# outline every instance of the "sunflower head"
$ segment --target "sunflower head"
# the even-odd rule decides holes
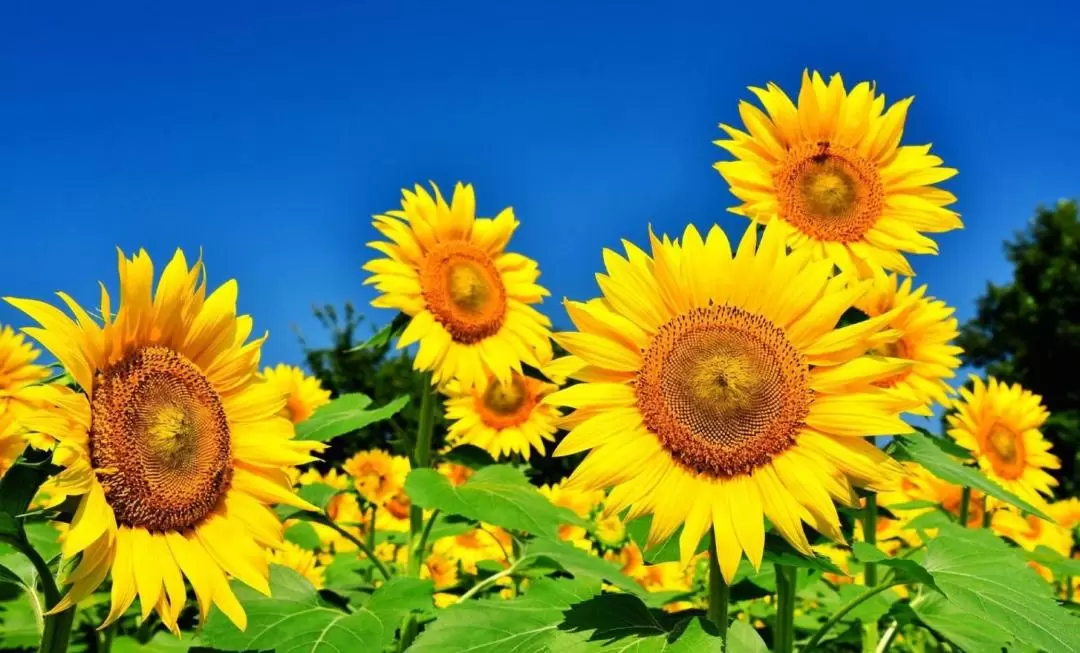
[[[323,589],[325,581],[325,568],[320,565],[315,552],[304,548],[290,541],[285,541],[282,548],[267,552],[270,563],[287,567],[295,571],[305,578],[317,589]]]
[[[395,457],[382,450],[375,449],[356,453],[343,464],[343,468],[353,479],[357,490],[362,497],[375,504],[382,504],[395,495],[403,487],[405,478],[408,472],[408,460],[403,457]]]
[[[12,415],[5,413],[0,413],[0,478],[4,475],[26,447],[26,442],[21,429],[17,425]]]
[[[508,384],[512,371],[520,372],[523,361],[535,367],[551,359],[548,319],[531,307],[549,293],[536,283],[540,273],[535,262],[519,254],[504,251],[518,223],[511,209],[505,209],[494,218],[476,218],[474,188],[458,183],[449,206],[433,183],[433,196],[418,184],[414,191],[403,190],[402,209],[375,216],[373,225],[387,240],[368,244],[386,256],[364,265],[372,275],[365,281],[381,292],[372,305],[400,310],[412,318],[398,342],[399,348],[419,342],[415,368],[432,371],[435,384],[456,378],[463,386],[484,385],[490,375]]]
[[[533,449],[540,453],[544,453],[544,442],[553,440],[560,414],[554,407],[541,403],[542,398],[557,388],[551,384],[514,372],[508,381],[503,382],[491,376],[484,385],[470,387],[454,381],[446,385],[446,417],[452,421],[447,435],[453,444],[471,444],[486,450],[496,459],[518,454],[528,460]]]
[[[1041,434],[1040,428],[1049,416],[1040,397],[1023,388],[1018,384],[1009,385],[991,377],[985,382],[973,375],[971,389],[961,388],[959,397],[954,403],[955,412],[948,415],[948,433],[957,443],[971,451],[984,473],[1013,493],[1038,505],[1045,501],[1040,495],[1050,496],[1057,481],[1044,470],[1061,468],[1059,459],[1050,453],[1051,445]]]
[[[883,340],[873,352],[889,359],[908,362],[909,366],[892,376],[876,382],[877,386],[909,396],[919,401],[921,405],[913,412],[931,416],[933,403],[945,404],[953,390],[946,380],[955,376],[955,369],[961,364],[958,356],[963,350],[951,343],[958,336],[957,321],[952,315],[955,310],[941,301],[926,295],[927,285],[913,290],[911,277],[900,281],[897,275],[874,272],[873,285],[854,306],[870,317],[875,317],[888,313],[893,315],[888,325],[895,335]]]
[[[949,231],[963,226],[956,213],[944,208],[955,201],[955,196],[932,185],[954,176],[955,169],[941,167],[942,159],[929,154],[930,146],[900,146],[900,142],[911,97],[885,109],[885,98],[865,81],[846,91],[839,73],[826,82],[818,73],[804,73],[796,104],[775,84],[750,89],[764,106],[764,111],[745,101],[738,107],[745,131],[721,124],[729,139],[715,142],[737,158],[714,165],[743,204],[733,211],[760,223],[781,222],[790,246],[809,249],[816,258],[832,258],[842,269],[864,272],[869,269],[893,270],[909,275],[914,274],[903,253],[937,253],[937,243],[921,234]]]
[[[267,367],[263,372],[263,376],[268,384],[286,397],[286,403],[281,414],[295,424],[302,422],[309,418],[317,408],[330,402],[330,391],[323,389],[318,378],[306,376],[300,368],[279,363],[276,367]]]
[[[16,332],[10,326],[2,325],[0,329],[0,415],[10,412],[17,412],[29,403],[26,391],[46,378],[49,374],[48,368],[34,363],[40,354],[21,334]]]
[[[893,312],[837,329],[839,318],[868,290],[869,282],[834,276],[831,262],[812,262],[805,253],[787,251],[780,228],[769,224],[759,245],[753,225],[747,230],[734,255],[722,230],[715,226],[704,239],[690,226],[680,241],[652,236],[650,255],[628,243],[626,257],[605,250],[606,273],[597,276],[604,297],[587,303],[567,302],[567,310],[578,331],[554,336],[572,355],[564,370],[582,382],[547,396],[547,403],[575,409],[569,420],[573,425],[556,450],[556,455],[590,452],[568,481],[572,487],[613,488],[605,506],[610,515],[629,507],[628,519],[652,512],[651,542],[663,541],[682,523],[680,546],[684,563],[689,561],[704,532],[711,527],[720,546],[721,569],[730,581],[744,550],[755,565],[760,564],[764,539],[764,517],[800,551],[810,552],[802,521],[837,540],[842,538],[833,501],[853,502],[852,485],[883,486],[900,467],[862,437],[907,432],[899,413],[913,405],[910,399],[889,394],[873,384],[906,368],[909,364],[865,355],[879,340]]]
[[[51,352],[75,379],[81,391],[55,386],[39,397],[44,404],[22,420],[30,433],[48,433],[57,440],[52,461],[65,469],[46,484],[54,503],[76,496],[80,505],[61,544],[64,558],[82,557],[67,581],[73,586],[55,610],[61,610],[84,598],[112,574],[112,606],[105,623],[112,623],[139,596],[144,619],[154,609],[172,630],[185,603],[184,576],[191,582],[204,618],[213,602],[242,629],[247,617],[227,584],[230,576],[268,594],[266,548],[282,547],[281,523],[267,504],[284,503],[306,509],[314,507],[292,494],[287,469],[310,460],[320,444],[295,441],[291,422],[279,416],[285,398],[258,379],[257,366],[263,338],[248,341],[253,321],[236,313],[237,287],[233,280],[208,294],[201,261],[190,267],[180,251],[165,268],[154,292],[153,263],[144,251],[129,259],[119,255],[120,291],[116,311],[103,285],[96,319],[64,293],[58,293],[74,318],[47,303],[25,299],[7,299],[42,326],[25,330]]]

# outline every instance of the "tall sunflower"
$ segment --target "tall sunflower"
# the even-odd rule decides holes
[[[494,218],[476,218],[473,186],[458,184],[449,206],[433,183],[434,197],[418,184],[414,191],[403,190],[402,210],[375,216],[374,225],[388,240],[368,244],[387,257],[369,261],[363,268],[373,274],[364,283],[373,285],[382,294],[372,302],[373,306],[400,310],[412,318],[398,341],[399,349],[420,342],[414,363],[417,370],[433,370],[433,382],[440,383],[456,378],[465,386],[484,385],[489,375],[509,384],[512,371],[522,372],[521,361],[537,367],[550,359],[549,320],[529,305],[540,302],[549,292],[537,283],[539,272],[536,262],[519,254],[504,251],[518,223],[511,208],[506,208]]]
[[[791,247],[807,247],[817,259],[829,258],[848,271],[862,270],[863,266],[914,274],[903,253],[937,253],[937,243],[921,234],[945,232],[963,226],[956,212],[943,208],[956,201],[953,195],[932,185],[956,175],[956,169],[941,167],[942,159],[929,153],[930,146],[899,146],[911,97],[885,108],[885,100],[869,82],[858,83],[848,94],[838,73],[827,84],[819,74],[804,72],[796,106],[776,84],[769,83],[766,89],[750,87],[766,111],[741,101],[739,112],[747,131],[720,125],[731,139],[714,142],[738,159],[714,164],[742,205],[731,211],[761,223],[780,222]]]
[[[812,554],[801,521],[835,539],[842,539],[834,499],[850,505],[856,500],[851,485],[884,486],[900,466],[862,437],[907,432],[899,413],[911,404],[872,385],[906,368],[909,363],[864,356],[864,352],[896,334],[881,331],[892,313],[836,329],[839,318],[866,290],[870,283],[832,276],[831,262],[811,263],[805,252],[787,253],[781,230],[769,224],[758,246],[755,226],[750,225],[733,257],[725,233],[715,226],[704,240],[691,225],[680,243],[652,236],[652,255],[627,243],[627,259],[607,249],[604,253],[607,273],[597,276],[604,298],[586,303],[566,302],[567,311],[579,331],[557,334],[555,339],[577,359],[572,376],[583,382],[548,396],[546,402],[575,409],[574,426],[555,451],[557,456],[592,450],[567,482],[572,487],[614,487],[605,506],[613,514],[630,507],[628,518],[653,513],[649,541],[661,542],[683,523],[680,545],[683,562],[689,561],[702,535],[712,526],[725,579],[732,580],[743,551],[755,566],[760,565],[764,542],[764,517],[801,552]]]
[[[1,478],[26,448],[26,441],[15,421],[13,415],[0,412],[0,476]]]
[[[330,402],[330,391],[323,389],[317,378],[307,376],[300,368],[279,363],[276,367],[267,367],[263,372],[263,376],[268,384],[287,398],[282,414],[294,424],[298,424],[308,419],[316,409]]]
[[[960,399],[954,402],[955,412],[948,416],[948,434],[959,444],[972,452],[983,472],[1008,490],[1027,501],[1040,505],[1046,501],[1039,495],[1052,496],[1052,487],[1059,483],[1044,470],[1061,468],[1059,459],[1050,453],[1051,445],[1038,430],[1050,415],[1040,397],[1016,384],[1010,386],[992,377],[985,383],[980,378],[971,375],[972,389],[960,388]]]
[[[64,559],[82,558],[65,580],[73,587],[53,610],[60,611],[88,596],[112,573],[111,608],[104,624],[115,622],[138,596],[144,618],[154,609],[173,632],[186,599],[183,577],[191,583],[204,619],[213,602],[240,628],[246,627],[246,614],[228,585],[231,576],[268,595],[266,547],[282,546],[282,525],[267,504],[280,503],[308,509],[314,507],[292,494],[285,469],[311,460],[318,443],[294,441],[293,425],[279,415],[285,398],[258,379],[258,360],[264,337],[248,342],[253,320],[236,314],[237,284],[231,280],[208,295],[201,261],[190,267],[179,250],[162,273],[155,293],[152,259],[142,250],[130,260],[119,254],[120,293],[116,313],[103,285],[98,321],[63,292],[58,294],[75,318],[46,303],[27,299],[6,299],[42,325],[24,330],[50,351],[75,379],[82,391],[58,391],[54,405],[26,418],[26,427],[58,438],[53,461],[64,468],[47,486],[55,501],[78,496],[78,508],[61,545]]]
[[[0,415],[23,408],[33,403],[26,395],[28,389],[44,380],[48,375],[48,368],[34,363],[40,354],[22,335],[16,332],[9,326],[1,326],[0,331]]]
[[[455,444],[471,444],[486,450],[496,459],[519,453],[528,461],[532,448],[543,455],[546,441],[553,441],[560,413],[552,406],[541,403],[544,396],[556,389],[554,385],[514,372],[506,384],[491,377],[484,386],[466,387],[455,380],[446,385],[446,417],[452,421],[448,431],[448,439]]]
[[[882,345],[877,352],[891,359],[910,361],[910,367],[889,378],[876,382],[878,386],[906,394],[918,400],[921,405],[911,412],[931,416],[933,403],[946,404],[952,390],[946,379],[952,378],[961,361],[957,357],[963,350],[951,343],[958,336],[957,321],[952,315],[955,310],[942,301],[926,295],[927,285],[912,291],[912,278],[900,282],[897,275],[874,272],[872,287],[854,306],[869,316],[874,317],[896,310],[888,325],[899,334],[897,338]]]

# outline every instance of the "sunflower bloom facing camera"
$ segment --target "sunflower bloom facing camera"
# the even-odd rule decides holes
[[[518,454],[528,461],[532,449],[543,455],[546,442],[553,441],[560,414],[555,407],[541,403],[544,396],[555,390],[557,386],[514,372],[508,384],[491,379],[482,387],[466,388],[454,380],[446,388],[446,418],[452,421],[448,431],[448,440],[454,444],[470,444],[486,450],[496,460]]]
[[[948,434],[960,445],[971,451],[983,472],[1006,489],[1036,505],[1042,505],[1046,500],[1040,495],[1051,496],[1053,487],[1059,483],[1044,470],[1060,468],[1060,460],[1050,452],[1051,446],[1039,430],[1050,415],[1040,397],[1016,384],[1010,386],[990,376],[986,383],[972,375],[972,389],[960,388],[960,399],[954,401],[955,413],[948,415]]]
[[[246,627],[246,615],[228,583],[230,576],[268,595],[267,548],[282,547],[282,526],[268,504],[281,503],[309,510],[314,507],[292,494],[286,469],[313,459],[311,453],[322,445],[294,440],[293,425],[279,415],[286,399],[258,379],[257,364],[264,337],[248,342],[253,320],[236,314],[237,284],[231,280],[208,295],[201,261],[189,267],[181,251],[166,265],[154,293],[153,264],[144,251],[129,259],[119,255],[120,291],[115,313],[109,293],[102,287],[98,321],[63,292],[58,294],[75,318],[46,303],[27,299],[7,299],[42,326],[25,329],[64,365],[83,392],[60,389],[51,408],[26,417],[26,428],[56,436],[53,462],[65,468],[46,485],[56,503],[68,496],[79,497],[78,508],[61,545],[64,559],[82,558],[65,580],[72,587],[53,611],[59,611],[84,599],[111,575],[111,607],[104,625],[114,622],[139,597],[143,619],[155,610],[173,632],[186,601],[184,577],[192,584],[203,619],[213,603],[240,628]]]
[[[815,258],[831,259],[844,270],[865,272],[866,267],[914,274],[904,253],[937,254],[937,244],[922,233],[941,233],[962,227],[958,214],[944,207],[956,201],[951,193],[932,186],[955,175],[956,169],[941,167],[942,159],[929,153],[930,146],[900,146],[900,142],[911,97],[885,108],[885,100],[869,82],[861,82],[848,93],[838,73],[827,84],[818,73],[804,73],[796,105],[776,84],[750,88],[764,107],[764,111],[745,101],[738,107],[746,131],[720,125],[731,139],[715,142],[738,159],[714,164],[742,204],[732,211],[760,223],[780,222],[789,245],[810,250]]]
[[[787,253],[781,229],[769,224],[759,246],[754,225],[746,231],[734,255],[722,230],[715,226],[704,240],[691,225],[680,242],[652,237],[651,255],[627,243],[627,259],[609,250],[604,252],[607,273],[597,276],[604,299],[565,303],[577,331],[554,336],[576,360],[571,376],[583,382],[550,395],[546,402],[574,409],[572,429],[556,449],[556,456],[590,451],[568,481],[568,487],[614,487],[605,505],[610,515],[629,507],[628,520],[652,512],[650,544],[664,541],[682,524],[680,547],[683,563],[689,562],[703,534],[712,527],[725,580],[732,580],[744,550],[753,565],[760,566],[764,545],[764,517],[801,552],[812,554],[802,522],[833,538],[842,539],[834,500],[851,505],[856,499],[851,485],[886,486],[900,466],[862,437],[907,432],[899,413],[911,404],[874,386],[874,382],[900,372],[910,364],[863,355],[895,333],[880,330],[893,317],[890,313],[838,329],[838,319],[867,290],[869,282],[833,276],[831,262],[811,262],[805,252]]]
[[[307,376],[300,368],[279,363],[276,367],[267,367],[263,372],[263,376],[268,384],[286,397],[286,402],[282,414],[294,424],[298,424],[306,420],[320,407],[330,402],[330,391],[323,389],[317,378]]]
[[[373,274],[364,283],[373,285],[381,293],[371,305],[399,310],[412,318],[398,341],[398,348],[420,343],[414,363],[417,370],[432,370],[434,383],[443,383],[455,378],[465,387],[485,384],[489,375],[509,384],[512,371],[522,372],[522,361],[536,367],[550,359],[549,320],[531,306],[550,293],[538,284],[539,270],[536,262],[519,254],[504,251],[518,223],[511,208],[506,208],[494,218],[477,218],[473,187],[458,183],[449,206],[433,183],[434,196],[418,185],[414,191],[403,190],[402,209],[375,216],[374,227],[389,240],[368,243],[386,257],[369,261],[363,268]]]

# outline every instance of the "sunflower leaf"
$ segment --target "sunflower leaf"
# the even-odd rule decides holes
[[[642,587],[620,571],[619,567],[608,561],[588,553],[568,543],[542,538],[531,539],[520,559],[527,563],[532,563],[549,560],[578,579],[586,578],[606,581],[627,592],[638,594],[645,593]]]
[[[965,466],[955,461],[930,438],[920,433],[912,433],[896,437],[897,447],[896,457],[901,460],[917,462],[938,478],[958,485],[967,486],[1015,506],[1027,513],[1033,514],[1049,521],[1054,521],[1037,508],[994,482],[974,468]]]
[[[1026,557],[1031,561],[1038,563],[1050,569],[1054,575],[1061,578],[1070,576],[1075,577],[1080,577],[1080,559],[1074,558],[1066,558],[1059,553],[1043,545],[1039,545],[1034,551],[1025,552]]]
[[[727,647],[727,651],[735,651],[743,653],[768,653],[768,647],[754,628],[750,625],[742,621],[735,620],[729,625]]]
[[[319,408],[306,420],[296,426],[296,439],[322,442],[363,428],[371,424],[388,419],[401,410],[411,400],[405,394],[378,408],[366,410],[373,400],[363,393],[350,393],[339,397]]]
[[[116,637],[111,643],[110,653],[144,653],[150,651],[157,653],[179,653],[201,645],[197,637],[190,633],[182,633],[180,638],[165,631],[157,631],[147,643],[140,643],[137,638],[129,636]]]
[[[288,568],[272,565],[270,574],[271,596],[266,596],[237,581],[232,584],[233,590],[248,616],[247,628],[243,632],[215,607],[202,631],[202,638],[208,646],[225,651],[274,650],[278,653],[339,653],[347,650],[378,651],[392,643],[397,628],[404,615],[412,611],[424,611],[430,609],[433,590],[431,582],[408,578],[394,578],[374,592],[366,605],[349,614],[327,603],[303,576]]]
[[[480,469],[462,485],[454,487],[445,476],[432,469],[413,469],[406,478],[405,489],[412,502],[423,508],[438,509],[445,514],[459,515],[511,530],[522,531],[554,539],[559,525],[565,523],[581,524],[581,520],[571,511],[553,505],[529,483],[522,471],[507,465],[494,465]]]
[[[890,557],[872,544],[864,542],[855,542],[852,546],[852,552],[859,561],[865,563],[874,563],[893,569],[899,578],[913,582],[920,583],[937,590],[934,579],[925,568],[914,560]]]
[[[389,344],[391,340],[402,332],[409,322],[411,318],[405,313],[398,313],[391,322],[380,329],[366,341],[350,349],[346,350],[349,353],[366,349],[383,347]]]
[[[911,608],[918,620],[941,636],[967,651],[999,651],[1011,644],[1009,635],[991,622],[963,610],[940,594],[929,593],[920,597],[911,604]]]
[[[427,626],[409,649],[409,653],[443,653],[447,651],[469,651],[473,653],[502,653],[506,651],[538,651],[561,650],[553,644],[561,633],[559,629],[566,611],[572,606],[595,596],[600,593],[600,583],[591,580],[543,578],[532,584],[524,595],[512,601],[507,601],[497,597],[468,601],[454,605],[440,612],[437,620]]]
[[[952,607],[997,626],[1017,642],[1051,653],[1080,650],[1080,619],[1055,602],[1047,585],[1028,567],[1024,558],[987,529],[969,529],[950,524],[941,527],[937,537],[929,542],[923,565]]]
[[[315,483],[301,486],[298,491],[298,496],[325,511],[331,499],[341,491],[322,483]]]
[[[672,615],[661,610],[647,607],[640,598],[624,594],[603,594],[572,606],[565,613],[551,649],[561,653],[618,652],[632,650],[637,653],[690,652],[720,650],[721,640],[714,626],[699,617],[686,618],[682,615]]]
[[[41,638],[38,628],[37,618],[31,603],[27,598],[21,596],[17,599],[0,603],[0,650],[8,650],[31,649],[37,648]]]

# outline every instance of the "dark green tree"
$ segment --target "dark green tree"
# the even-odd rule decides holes
[[[1062,201],[1052,208],[1040,207],[1028,227],[1004,245],[1007,256],[1014,266],[1013,281],[1000,285],[988,284],[985,294],[979,298],[977,315],[962,327],[959,343],[965,350],[965,361],[1003,380],[1016,382],[1042,396],[1052,416],[1042,431],[1053,444],[1053,451],[1062,461],[1062,468],[1053,474],[1061,483],[1059,496],[1076,495],[1080,489],[1078,447],[1080,443],[1080,382],[1074,374],[1080,364],[1080,225],[1077,201]]]

